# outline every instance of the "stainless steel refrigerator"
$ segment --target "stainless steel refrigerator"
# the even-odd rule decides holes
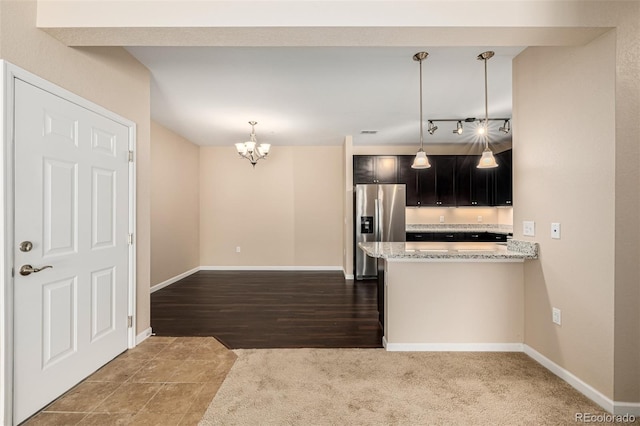
[[[406,188],[405,184],[367,184],[355,186],[355,216],[354,220],[355,236],[355,276],[357,280],[377,277],[377,260],[368,256],[358,247],[358,242],[404,242],[406,238],[405,220]]]

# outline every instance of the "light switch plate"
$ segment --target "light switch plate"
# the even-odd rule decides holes
[[[523,221],[523,236],[535,236],[535,222],[533,221]]]
[[[560,227],[560,223],[551,223],[551,238],[554,239],[560,239],[561,237]]]
[[[557,308],[553,307],[552,310],[552,322],[558,325],[561,325],[561,310]]]

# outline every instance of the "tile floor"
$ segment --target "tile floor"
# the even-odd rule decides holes
[[[152,336],[133,349],[122,354],[70,390],[23,424],[31,426],[41,425],[197,425],[236,359],[236,355],[212,337],[160,337]]]

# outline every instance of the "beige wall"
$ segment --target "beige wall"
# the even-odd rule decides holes
[[[353,173],[353,145],[352,136],[346,136],[343,146],[343,175],[344,183],[343,238],[343,271],[346,277],[353,278],[354,272],[354,232],[353,228],[354,214],[354,196]]]
[[[36,27],[36,1],[21,0],[17,1],[1,1],[0,6],[0,56],[4,59],[137,123],[137,150],[136,155],[137,179],[137,333],[150,327],[149,295],[150,269],[149,184],[150,98],[150,82],[148,70],[122,48],[69,48]]]
[[[303,267],[308,266],[341,268],[342,260],[343,171],[342,146],[327,147],[309,146],[302,147],[273,146],[268,159],[260,161],[253,169],[248,161],[239,158],[233,146],[219,147],[201,147],[200,154],[200,265],[205,266],[262,266],[269,267],[288,266]],[[236,247],[240,247],[240,253],[236,253]]]
[[[199,147],[152,120],[151,125],[151,267],[151,285],[153,286],[199,266],[199,221],[200,217],[199,204]]]
[[[540,260],[526,262],[525,271],[525,343],[582,379],[609,398],[613,397],[615,258],[615,116],[615,32],[611,32],[585,46],[568,48],[528,48],[514,60],[514,125],[514,212],[514,237],[537,241],[540,246]],[[522,220],[536,221],[536,238],[522,237]],[[562,240],[551,240],[550,235],[550,222],[560,222],[562,226]],[[562,326],[554,325],[551,320],[551,307],[562,309]]]
[[[522,262],[480,262],[394,261],[385,262],[385,338],[390,344],[426,343],[522,343],[524,335],[524,291]]]

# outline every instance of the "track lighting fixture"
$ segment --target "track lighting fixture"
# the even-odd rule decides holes
[[[510,120],[505,120],[503,126],[499,128],[499,132],[500,131],[504,133],[509,133],[511,130],[510,124]]]
[[[422,94],[423,90],[422,85],[422,61],[428,57],[428,52],[418,52],[413,56],[413,60],[419,62],[419,70],[420,74],[419,81],[419,88],[420,92],[419,96],[420,104],[420,147],[411,166],[414,169],[424,169],[432,167],[423,149],[423,126],[424,128],[423,119],[423,109]]]
[[[431,119],[427,120],[429,124],[428,130],[432,135],[439,127],[434,123],[441,122],[456,122],[456,128],[452,130],[452,133],[462,135],[464,132],[464,123],[478,123],[477,132],[482,135],[485,131],[485,127],[484,125],[485,119],[480,119],[472,117],[462,119],[458,118],[445,118]],[[499,130],[505,133],[509,133],[511,129],[510,126],[510,118],[488,118],[488,122],[495,121],[499,121],[505,123]]]
[[[428,121],[428,130],[429,134],[433,135],[438,128],[436,125],[434,125],[433,121]]]

